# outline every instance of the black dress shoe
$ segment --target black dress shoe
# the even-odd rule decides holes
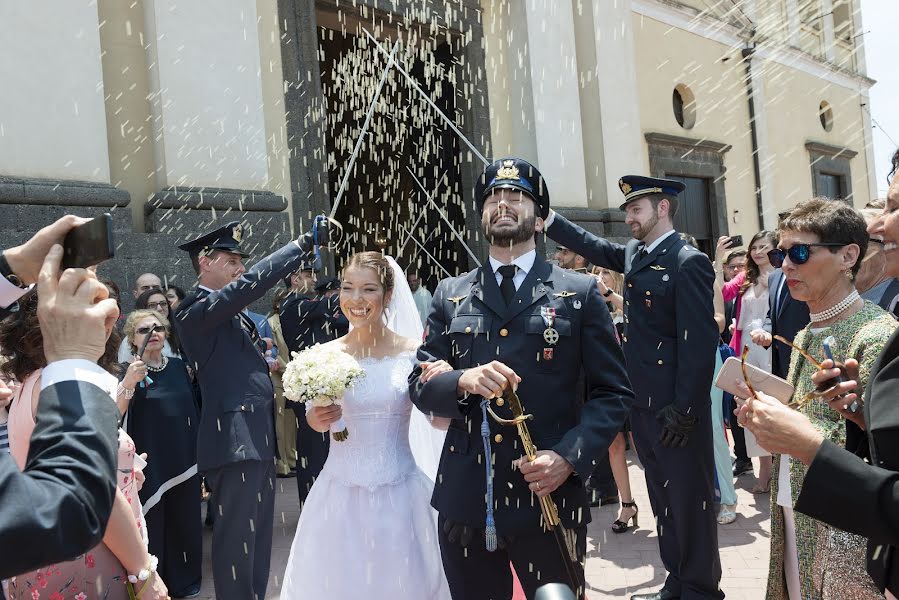
[[[631,595],[631,600],[678,600],[680,596],[675,595],[671,592],[663,588],[663,589],[655,593]]]
[[[192,585],[180,592],[171,595],[172,598],[194,598],[200,595],[201,587],[201,583],[199,582]]]
[[[733,469],[733,475],[738,476],[745,473],[749,473],[753,472],[753,466],[751,460],[744,461],[742,460],[738,460],[734,462]]]

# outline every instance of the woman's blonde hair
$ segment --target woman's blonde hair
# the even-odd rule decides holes
[[[165,327],[167,335],[170,330],[170,323],[167,318],[157,311],[148,309],[139,309],[132,312],[127,318],[123,329],[123,333],[128,342],[132,352],[136,352],[137,348],[134,342],[134,337],[137,328],[137,324],[144,319],[150,317],[154,317],[159,321],[161,325]]]

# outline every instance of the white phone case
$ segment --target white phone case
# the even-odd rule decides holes
[[[783,379],[747,363],[746,370],[748,378],[754,389],[774,397],[786,404],[792,401],[794,390],[793,386]],[[747,395],[741,388],[740,384],[744,382],[741,360],[735,357],[729,357],[724,363],[715,382],[715,386],[738,397]]]

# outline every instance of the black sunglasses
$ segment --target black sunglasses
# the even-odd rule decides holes
[[[165,331],[165,327],[162,325],[156,325],[154,326],[150,326],[139,328],[136,331],[137,334],[146,335],[152,333],[160,333]]]
[[[776,268],[781,268],[786,257],[788,256],[793,264],[800,265],[805,263],[810,259],[812,247],[843,247],[847,245],[843,243],[798,243],[786,250],[778,248],[770,250],[767,255],[772,266]]]

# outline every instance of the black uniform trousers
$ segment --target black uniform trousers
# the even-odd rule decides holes
[[[305,418],[305,409],[302,403],[296,411],[298,423],[296,444],[297,456],[296,478],[299,496],[300,506],[304,505],[313,484],[320,474],[328,456],[330,441],[330,433],[317,432],[310,427]]]
[[[532,534],[515,534],[507,548],[490,552],[486,550],[482,529],[466,547],[450,542],[444,532],[445,519],[438,515],[438,537],[445,573],[453,600],[508,600],[513,594],[512,564],[527,598],[533,598],[538,588],[549,583],[563,583],[570,586],[561,553],[553,533],[537,530]],[[581,582],[584,576],[583,564],[586,551],[586,525],[574,530],[576,535],[577,569]]]
[[[159,559],[158,571],[170,592],[174,596],[180,596],[192,586],[201,582],[202,574],[202,534],[200,484],[200,475],[195,475],[189,479],[169,489],[145,516],[147,531],[149,539],[149,552]]]
[[[657,411],[633,407],[631,413],[631,424],[637,452],[643,466],[650,500],[657,522],[657,529],[661,558],[669,574],[664,588],[682,599],[720,599],[725,596],[718,589],[721,571],[718,549],[717,526],[714,502],[714,467],[710,407],[706,406],[690,436],[688,445],[684,448],[664,448],[659,442],[662,426],[656,417]]]
[[[273,527],[275,490],[274,486],[275,472],[274,459],[263,461],[243,461],[208,470],[205,476],[212,486],[213,494],[211,501],[215,516],[212,539],[212,563],[216,597],[220,600],[244,599],[251,600],[264,600],[269,576]]]

